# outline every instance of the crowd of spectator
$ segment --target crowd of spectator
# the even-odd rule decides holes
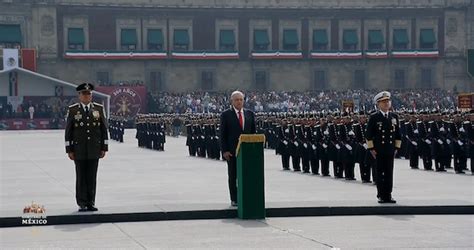
[[[379,90],[367,90],[322,91],[306,92],[283,92],[269,91],[265,92],[245,91],[246,108],[258,112],[285,112],[330,111],[342,108],[342,101],[350,101],[354,103],[354,110],[372,110],[374,106],[372,99]],[[228,92],[199,92],[177,93],[160,92],[156,94],[147,93],[148,113],[212,113],[221,112],[229,107],[230,103],[229,99],[230,91]],[[457,105],[457,92],[437,89],[414,89],[410,90],[391,90],[393,107],[397,109],[423,110],[428,109],[455,109]],[[67,106],[76,101],[73,97],[68,98],[46,98],[36,100],[28,99],[17,105],[13,105],[9,102],[0,102],[0,119],[13,118],[31,119],[36,118],[63,118],[67,110]]]
[[[64,118],[67,110],[68,104],[69,106],[71,100],[67,98],[63,99],[57,98],[46,98],[39,100],[25,100],[21,103],[14,105],[10,102],[0,102],[0,119],[6,119],[10,118],[21,119],[50,119],[54,118],[59,119]]]
[[[308,92],[282,92],[270,91],[264,92],[244,91],[245,95],[246,107],[257,112],[300,112],[330,110],[340,109],[343,101],[349,101],[354,103],[354,110],[371,110],[374,108],[373,97],[380,90],[371,90],[320,91]],[[220,112],[229,107],[229,102],[228,98],[231,92],[206,92],[172,93],[162,92],[154,95],[148,94],[148,111],[152,113],[193,113]],[[414,89],[410,90],[390,90],[392,94],[392,101],[394,109],[422,110],[427,109],[455,109],[457,104],[457,93],[450,91],[435,89]]]

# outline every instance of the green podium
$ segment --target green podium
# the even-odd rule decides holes
[[[265,136],[262,134],[244,134],[240,136],[236,152],[237,158],[238,199],[238,217],[242,219],[261,219],[265,218],[264,176],[264,152],[263,145],[265,141]]]

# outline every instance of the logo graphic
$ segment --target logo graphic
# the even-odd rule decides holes
[[[45,214],[46,210],[44,206],[33,202],[32,201],[31,205],[23,207],[22,224],[31,225],[39,225],[43,224],[43,225],[47,224],[47,219]]]
[[[112,106],[113,111],[112,112],[127,119],[133,119],[136,115],[136,114],[140,112],[141,106],[141,98],[139,94],[134,90],[130,88],[119,88],[113,91],[111,101],[113,103]]]

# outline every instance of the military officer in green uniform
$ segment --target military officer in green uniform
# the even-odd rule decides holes
[[[90,211],[97,211],[95,204],[96,187],[97,171],[99,159],[104,157],[108,149],[108,141],[107,124],[103,106],[97,103],[92,102],[92,93],[94,86],[89,83],[84,83],[79,85],[76,89],[78,93],[79,103],[69,106],[65,132],[65,140],[66,152],[71,160],[75,162],[76,178],[76,201],[79,208],[79,212]]]
[[[371,115],[368,122],[366,134],[367,145],[372,157],[376,160],[376,175],[377,193],[378,203],[397,203],[392,197],[393,179],[394,158],[401,145],[401,136],[399,126],[399,120],[397,114],[390,112],[391,106],[391,93],[384,91],[379,93],[374,97],[374,101],[377,105],[378,111]]]

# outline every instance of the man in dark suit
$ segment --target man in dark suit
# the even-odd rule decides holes
[[[244,101],[244,96],[242,92],[238,91],[234,91],[231,95],[231,99],[232,107],[222,113],[220,119],[220,127],[221,149],[223,153],[223,158],[227,161],[228,169],[228,182],[232,207],[233,206],[237,206],[237,173],[236,150],[239,138],[241,134],[256,134],[255,117],[253,112],[249,110],[243,109]]]
[[[393,185],[393,176],[394,158],[401,145],[401,137],[398,116],[389,110],[391,109],[390,92],[384,91],[377,94],[374,98],[374,102],[377,104],[379,111],[371,115],[369,119],[366,134],[367,145],[372,157],[376,160],[376,175],[377,193],[378,203],[397,203],[391,196]]]
[[[108,141],[107,124],[103,106],[97,103],[92,103],[92,91],[95,87],[89,83],[83,83],[76,88],[79,94],[79,103],[69,106],[65,132],[65,140],[66,152],[71,160],[75,162],[76,176],[76,201],[79,207],[79,212],[90,211],[95,211],[99,210],[95,206],[96,184],[97,171],[99,158],[103,158],[108,150]]]

